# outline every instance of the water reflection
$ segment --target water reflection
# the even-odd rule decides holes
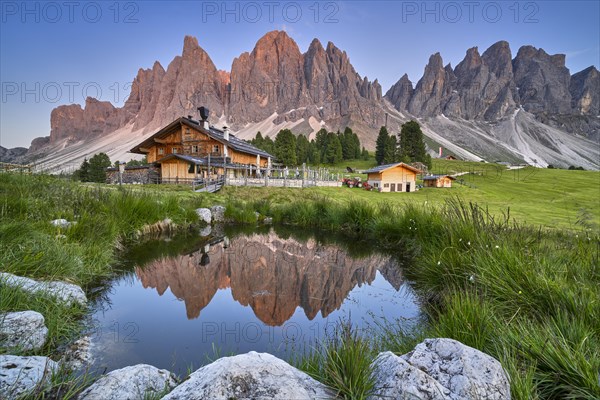
[[[176,297],[184,302],[188,319],[196,319],[211,301],[219,289],[230,289],[232,298],[243,306],[250,306],[258,319],[270,326],[281,326],[293,316],[297,307],[301,307],[309,320],[313,320],[318,313],[324,318],[338,309],[354,287],[373,283],[378,270],[397,291],[402,286],[402,276],[400,270],[388,255],[374,254],[359,258],[350,257],[346,251],[335,245],[321,244],[312,237],[302,242],[291,237],[283,238],[272,231],[265,233],[242,236],[217,238],[186,254],[157,258],[135,268],[135,273],[145,288],[154,288],[161,296],[169,289]]]
[[[209,238],[190,233],[130,245],[121,256],[121,275],[97,288],[93,297],[94,311],[92,315],[94,330],[92,337],[93,370],[109,371],[129,365],[144,363],[183,374],[190,366],[199,367],[219,355],[252,351],[267,352],[288,360],[327,335],[340,320],[350,320],[365,331],[378,329],[378,321],[384,319],[410,327],[419,323],[421,315],[417,301],[409,285],[403,281],[396,254],[393,261],[385,254],[375,252],[371,243],[349,242],[328,233],[276,227],[272,229],[251,227],[242,231],[238,228],[214,229]],[[409,256],[400,263],[411,262]]]

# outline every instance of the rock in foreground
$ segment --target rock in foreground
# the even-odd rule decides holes
[[[413,351],[400,357],[396,356],[391,353],[381,353],[373,363],[377,379],[376,388],[378,388],[377,396],[394,398],[445,399],[457,400],[462,399],[506,400],[511,398],[509,381],[507,375],[498,361],[492,357],[452,339],[442,338],[438,339],[426,339],[415,347]]]
[[[73,284],[58,281],[46,282],[42,282],[27,278],[14,275],[13,274],[0,272],[0,281],[7,286],[18,288],[32,294],[42,294],[51,296],[69,305],[76,303],[85,306],[87,302],[87,299],[85,294],[81,287]]]
[[[251,352],[246,354],[222,358],[195,371],[188,380],[184,382],[167,395],[164,399],[198,400],[203,399],[289,399],[329,399],[334,397],[327,387],[314,379],[283,361],[269,354]]]
[[[140,364],[115,370],[102,377],[80,394],[79,400],[119,400],[126,399],[130,400],[139,399],[141,400],[158,393],[172,389],[177,383],[171,373],[146,364]]]
[[[58,369],[58,364],[46,357],[36,356],[28,357],[24,357],[9,355],[0,355],[0,398],[5,399],[13,399],[31,392],[35,389],[44,387],[49,382],[52,372]]]
[[[198,215],[199,219],[209,225],[211,224],[212,220],[212,214],[210,209],[206,208],[199,208],[195,210],[197,215]]]
[[[24,311],[20,312],[13,312],[0,314],[0,347],[11,348],[16,348],[22,350],[35,350],[41,348],[45,343],[47,338],[48,332],[43,315],[34,311]]]
[[[376,386],[377,390],[375,398],[394,399],[446,400],[450,399],[449,395],[451,391],[444,387],[431,376],[417,368],[411,365],[402,358],[390,352],[379,353],[379,355],[373,363],[374,373],[377,378],[377,382]]]

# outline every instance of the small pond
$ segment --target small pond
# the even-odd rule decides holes
[[[108,284],[96,299],[94,305],[92,342],[93,370],[108,371],[139,363],[147,363],[182,375],[221,356],[250,351],[267,352],[288,360],[327,335],[340,320],[348,321],[362,329],[372,329],[384,320],[408,326],[418,323],[421,317],[419,306],[410,286],[404,281],[398,261],[388,255],[370,251],[369,245],[348,242],[325,235],[271,227],[244,231],[231,228],[214,230],[207,236],[188,233],[133,245],[123,255],[123,273]]]

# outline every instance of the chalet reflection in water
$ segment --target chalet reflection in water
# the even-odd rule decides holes
[[[354,286],[373,283],[378,270],[397,291],[403,282],[400,270],[388,256],[374,255],[363,258],[353,258],[337,246],[322,245],[311,239],[303,243],[290,238],[284,240],[272,232],[267,234],[256,234],[236,237],[230,241],[227,237],[215,240],[191,254],[154,260],[143,266],[138,266],[135,271],[144,288],[155,288],[160,296],[169,288],[176,297],[184,302],[188,319],[198,318],[201,312],[211,301],[218,289],[231,288],[232,298],[243,306],[250,306],[258,319],[270,326],[280,326],[291,318],[298,306],[302,308],[308,319],[312,320],[320,311],[323,318],[337,310]]]

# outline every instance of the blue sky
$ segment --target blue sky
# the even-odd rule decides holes
[[[194,35],[219,69],[230,70],[233,59],[245,51],[251,51],[257,40],[267,32],[275,29],[286,30],[304,52],[315,36],[325,44],[330,40],[347,53],[358,73],[372,80],[378,77],[384,92],[405,73],[416,84],[430,55],[439,51],[445,61],[454,66],[461,61],[468,47],[478,46],[481,53],[496,41],[508,40],[514,57],[520,46],[530,44],[551,53],[564,53],[571,73],[600,63],[600,1],[467,1],[433,2],[411,1],[265,1],[238,2],[204,1],[166,2],[156,1],[72,1],[27,2],[2,0],[0,22],[0,79],[2,92],[0,102],[0,145],[5,147],[28,146],[34,137],[50,135],[50,111],[58,105],[74,103],[83,104],[87,95],[122,105],[129,87],[139,68],[150,68],[156,59],[166,68],[173,57],[180,54],[185,34]]]

